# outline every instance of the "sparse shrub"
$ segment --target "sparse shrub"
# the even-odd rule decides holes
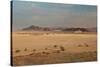
[[[33,49],[34,53],[36,50],[37,49]]]
[[[30,55],[34,55],[34,53],[30,53],[32,54],[28,54]]]
[[[19,50],[14,51],[17,53],[21,51]]]
[[[57,50],[57,53],[60,53],[60,50]]]
[[[27,51],[27,48],[25,48],[24,51]]]
[[[88,47],[88,45],[84,45],[87,47]]]
[[[83,44],[87,47],[89,47],[89,45],[85,43]]]
[[[47,53],[43,51],[42,53],[44,54]]]
[[[54,45],[55,48],[57,48],[57,45]]]
[[[65,51],[65,48],[62,46],[60,46],[61,51]]]
[[[47,55],[51,53],[43,51],[42,53]]]
[[[78,47],[82,47],[82,45],[78,45]]]
[[[45,50],[48,50],[48,48],[45,48]]]

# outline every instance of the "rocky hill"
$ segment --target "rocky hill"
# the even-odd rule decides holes
[[[83,32],[97,32],[97,28],[66,28],[60,27],[56,28],[48,27],[43,27],[32,25],[28,27],[21,29],[24,31],[57,31],[70,32],[80,31]]]

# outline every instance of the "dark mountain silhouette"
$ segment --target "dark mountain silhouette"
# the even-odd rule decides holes
[[[21,29],[23,30],[37,30],[42,29],[38,26],[30,25],[32,26],[30,26],[26,28]]]
[[[26,28],[21,29],[24,30],[28,30],[26,31],[30,30],[41,31],[50,31],[52,29],[47,27],[41,27],[32,25]]]
[[[83,32],[97,32],[97,28],[64,28],[60,27],[56,28],[48,27],[43,27],[32,25],[28,27],[21,29],[24,31],[57,31],[70,32],[80,31]]]
[[[67,28],[62,30],[63,31],[78,31],[87,32],[89,31],[85,28]]]

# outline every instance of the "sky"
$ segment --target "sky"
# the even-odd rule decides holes
[[[90,27],[88,28],[93,27],[97,27],[97,6],[92,5],[88,5],[70,4],[51,3],[41,2],[23,1],[13,1],[13,7],[12,5],[13,11],[12,17],[13,21],[13,29],[17,30],[20,29],[25,28],[29,26],[34,25],[44,27]]]

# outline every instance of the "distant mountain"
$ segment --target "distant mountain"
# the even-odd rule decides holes
[[[78,31],[87,32],[89,31],[85,28],[66,28],[61,31]]]
[[[57,31],[70,32],[80,31],[83,32],[97,32],[97,28],[63,28],[61,27],[57,28],[47,27],[43,27],[32,25],[26,28],[21,29],[24,31]]]
[[[30,30],[41,31],[51,31],[51,28],[45,27],[41,27],[32,25],[26,28],[21,29],[25,31],[28,30],[26,31]]]
[[[86,28],[91,32],[97,32],[97,28],[95,27],[93,28]]]
[[[38,26],[30,25],[32,26],[30,26],[26,28],[21,29],[23,30],[37,30],[42,29]]]

